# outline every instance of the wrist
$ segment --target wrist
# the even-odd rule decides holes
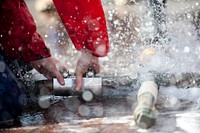
[[[98,56],[94,54],[88,49],[85,48],[81,50],[82,54],[83,55],[87,55],[89,57],[94,57],[98,58]]]

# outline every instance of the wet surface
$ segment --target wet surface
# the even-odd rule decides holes
[[[19,119],[19,124],[15,124],[15,126],[4,130],[5,133],[46,132],[94,133],[140,133],[145,132],[150,133],[165,132],[169,133],[173,132],[180,133],[198,133],[200,129],[199,121],[200,123],[199,100],[200,95],[199,86],[199,76],[194,74],[199,72],[199,67],[197,59],[199,52],[199,43],[198,36],[194,30],[198,28],[198,24],[192,24],[197,21],[191,20],[191,15],[196,16],[194,12],[199,10],[200,7],[198,1],[186,1],[182,2],[169,0],[167,4],[167,24],[169,27],[169,34],[171,41],[166,47],[165,44],[159,45],[144,45],[144,40],[140,39],[141,33],[140,29],[142,24],[146,19],[142,17],[145,13],[145,3],[136,3],[126,7],[122,6],[114,6],[111,4],[104,4],[104,8],[107,16],[110,37],[111,53],[106,57],[101,59],[102,66],[102,72],[100,76],[109,78],[112,83],[104,85],[104,94],[90,102],[86,102],[76,96],[68,97],[59,97],[54,101],[50,101],[40,104],[38,102],[38,98],[32,95],[30,97],[30,104],[27,105],[23,114]],[[137,99],[136,97],[139,86],[137,82],[117,84],[121,75],[130,75],[137,79],[137,72],[146,71],[152,69],[158,71],[158,73],[167,72],[173,73],[186,72],[184,75],[177,74],[176,76],[162,75],[157,79],[160,84],[158,100],[156,104],[156,124],[151,128],[147,130],[141,129],[136,126],[133,115],[133,109],[135,108]],[[53,56],[59,59],[62,63],[66,64],[70,71],[73,72],[77,60],[80,53],[75,50],[70,41],[62,24],[54,11],[39,13],[34,9],[34,1],[28,0],[27,3],[36,21],[39,31],[52,51]],[[152,49],[151,53],[157,52],[156,56],[150,56],[143,52],[146,47]],[[36,81],[44,78],[42,76],[34,72],[34,77]],[[113,75],[119,79],[111,78]],[[186,56],[189,61],[185,62]],[[189,47],[192,42],[193,46]],[[155,57],[152,61],[151,57]],[[187,51],[193,51],[190,53]]]
[[[148,130],[141,129],[136,126],[133,115],[133,110],[136,104],[136,97],[137,89],[134,89],[134,87],[126,86],[122,86],[118,88],[103,88],[108,91],[103,93],[106,94],[95,99],[91,102],[86,102],[79,98],[74,96],[72,97],[68,97],[50,105],[47,109],[37,105],[27,108],[26,112],[20,117],[20,126],[16,126],[15,128],[11,128],[2,132],[15,132],[19,133],[24,132],[69,132],[76,133],[80,132],[83,133],[87,132],[96,133],[96,132],[103,133],[114,132],[118,133],[121,132],[126,133],[139,132],[179,132],[183,133],[188,132],[195,132],[199,130],[199,116],[200,118],[199,109],[199,98],[200,94],[199,92],[199,88],[193,88],[187,89],[179,88],[172,86],[164,87],[160,87],[158,99],[156,106],[156,124]],[[184,126],[188,124],[191,124],[191,126]],[[123,94],[119,93],[123,91]],[[113,91],[117,94],[113,94]]]

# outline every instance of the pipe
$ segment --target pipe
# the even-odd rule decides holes
[[[153,74],[149,73],[142,75],[140,81],[141,81],[141,85],[138,92],[137,98],[137,102],[138,102],[136,107],[134,111],[134,117],[136,124],[137,125],[141,128],[145,128],[145,129],[149,128],[154,125],[156,121],[155,112],[155,104],[157,100],[158,91],[158,87],[155,81],[154,76]]]
[[[74,91],[76,80],[75,76],[70,76],[69,72],[62,76],[64,77],[65,85],[63,85],[63,86],[58,83],[57,79],[53,78],[52,80],[45,80],[37,81],[37,88],[41,89],[40,90],[39,95],[54,95],[63,96],[75,94],[76,95],[82,95],[82,99],[86,101],[91,101],[94,97],[102,94],[102,78],[94,76],[94,72],[92,69],[88,69],[88,70],[85,77],[83,77],[83,83],[82,88],[80,92]],[[63,74],[63,72],[61,73]]]

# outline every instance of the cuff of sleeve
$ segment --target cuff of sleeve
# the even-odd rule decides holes
[[[29,62],[42,59],[44,58],[51,57],[51,56],[50,52],[48,48],[44,48],[46,49],[43,49],[41,53],[36,53],[30,52],[23,56],[22,55],[22,60],[25,62]]]
[[[23,51],[21,52],[21,56],[20,56],[23,61],[28,62],[29,62],[42,59],[42,58],[46,58],[51,56],[51,54],[49,48],[47,48],[44,42],[44,41],[41,36],[37,33],[35,33],[32,37],[32,41],[29,42],[29,44],[25,44],[24,48],[23,46]]]

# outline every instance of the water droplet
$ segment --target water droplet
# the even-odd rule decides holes
[[[5,63],[1,61],[0,64],[0,72],[3,73],[5,71],[6,67]]]
[[[80,105],[78,110],[80,114],[80,115],[85,116],[89,116],[90,112],[91,112],[89,107],[85,105],[81,105],[81,107]]]

